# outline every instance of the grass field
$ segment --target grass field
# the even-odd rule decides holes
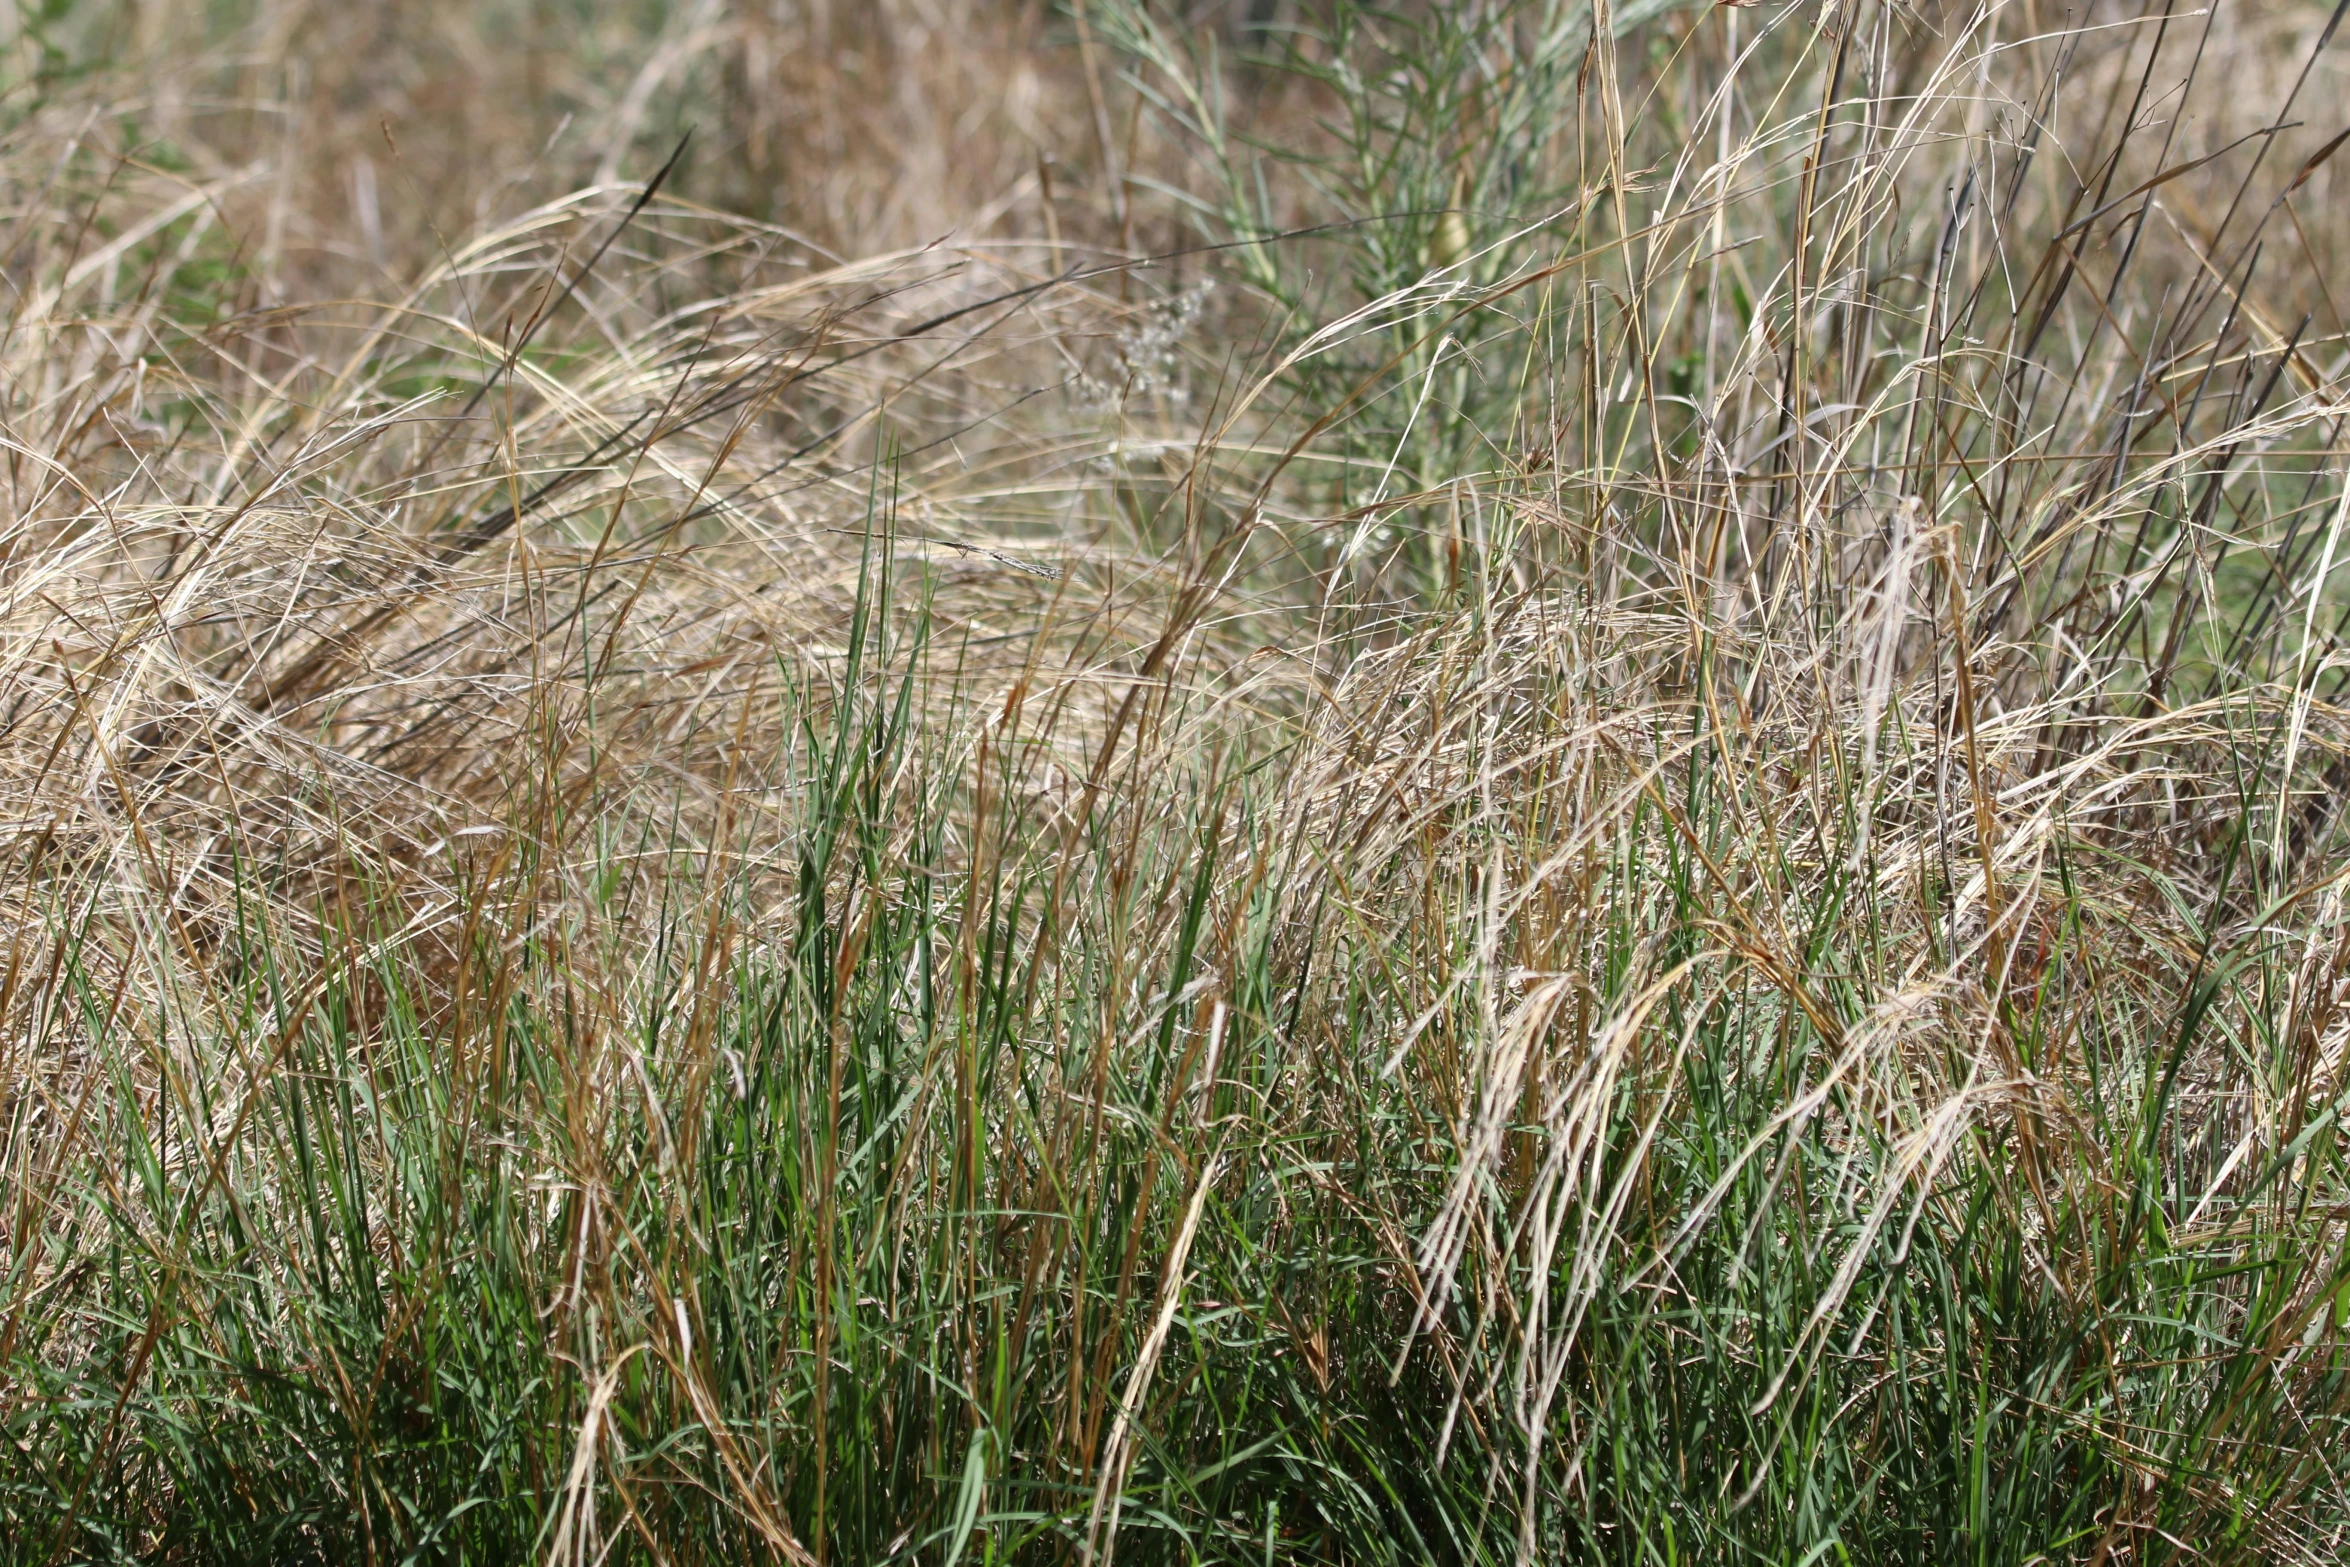
[[[1735,6],[1636,0],[14,0],[0,39],[0,1562],[726,1563],[2335,1563],[2350,1554],[2350,537],[2349,0],[1855,0]]]

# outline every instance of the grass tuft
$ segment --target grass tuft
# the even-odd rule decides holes
[[[1765,1563],[2336,1562],[2350,1545],[2350,1253],[2345,394],[2340,12],[2299,4],[1616,6],[1550,0],[594,5],[23,7],[0,38],[0,443],[0,1561]]]

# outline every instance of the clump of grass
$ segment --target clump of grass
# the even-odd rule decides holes
[[[252,275],[245,213],[184,115],[167,165],[59,43],[11,154],[5,600],[8,960],[0,978],[0,1531],[12,1560],[295,1560],[2332,1561],[2345,1539],[2344,1005],[2343,384],[2331,130],[2300,123],[2340,74],[2324,12],[1812,9],[1279,5],[1224,19],[1127,0],[986,18],[1077,113],[1031,185],[952,242],[855,258],[697,200],[732,176],[635,152],[696,49],[774,60],[775,14],[702,9],[601,108],[628,170],[430,243],[379,223],[388,288],[302,302],[295,269]],[[797,71],[851,48],[810,12]]]

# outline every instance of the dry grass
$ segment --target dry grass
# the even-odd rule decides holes
[[[12,1560],[2081,1560],[2337,1560],[2344,1545],[2346,971],[2345,223],[2334,156],[2342,45],[2319,7],[1670,9],[1527,4],[555,4],[20,8],[8,48],[0,515],[0,1137],[0,1555]]]

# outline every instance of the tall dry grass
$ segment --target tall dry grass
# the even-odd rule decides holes
[[[476,8],[20,6],[8,39],[0,683],[9,957],[0,972],[0,1514],[8,1559],[303,1560],[2335,1560],[2344,1545],[2344,668],[2339,14],[2310,6],[1594,9],[1567,4],[511,4]]]

